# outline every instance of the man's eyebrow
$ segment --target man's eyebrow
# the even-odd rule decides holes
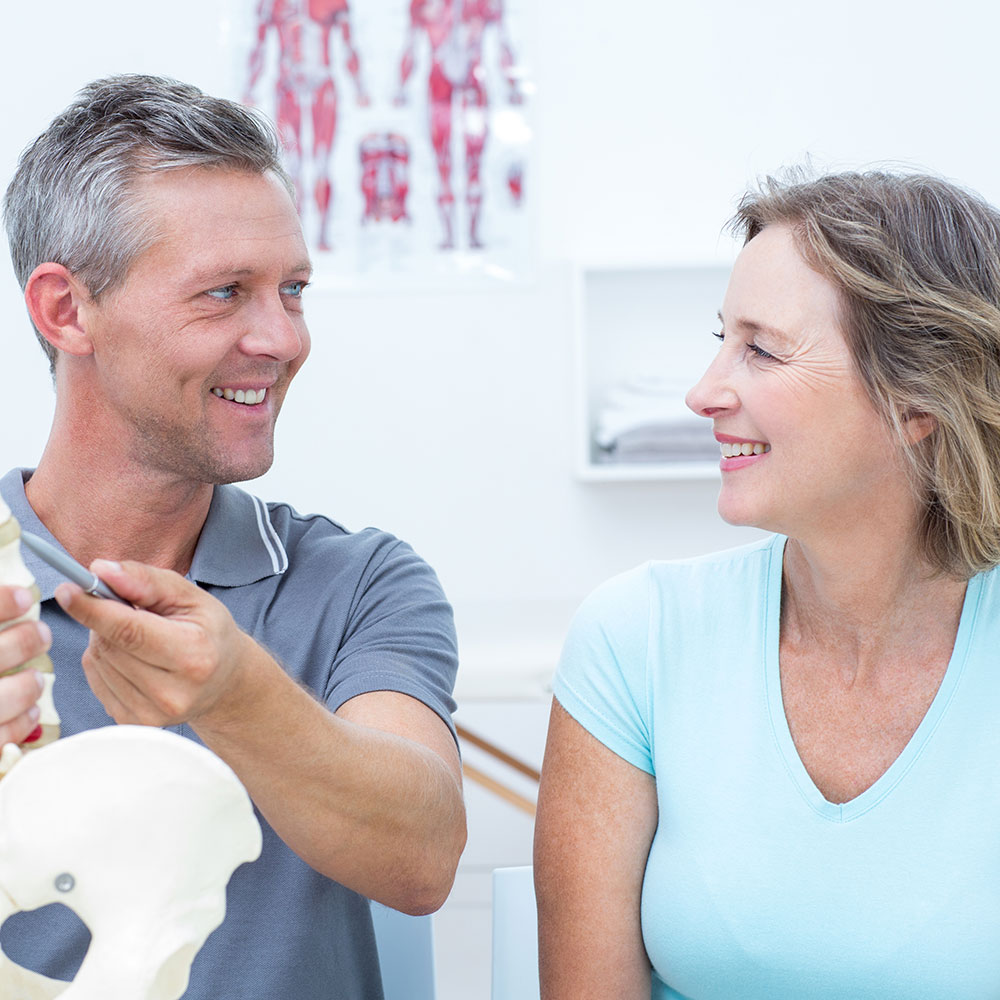
[[[218,267],[206,272],[196,272],[189,275],[191,283],[209,286],[215,283],[222,283],[234,279],[252,276],[259,272],[254,268],[249,268],[234,264],[235,265]],[[312,263],[307,259],[298,263],[287,270],[286,275],[303,275],[307,278],[311,277],[313,270]]]

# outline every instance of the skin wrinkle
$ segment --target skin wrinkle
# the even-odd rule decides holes
[[[925,561],[915,543],[922,504],[913,491],[899,439],[871,402],[839,326],[839,292],[804,261],[790,228],[770,225],[749,242],[735,265],[721,314],[743,320],[731,326],[714,363],[688,396],[691,409],[713,417],[716,432],[772,445],[758,463],[724,473],[718,508],[725,519],[786,535],[780,646],[781,685],[786,717],[798,753],[815,784],[830,801],[847,801],[871,785],[899,755],[932,702],[951,655],[965,590],[965,581],[941,576]],[[779,353],[778,340],[788,346],[776,361],[756,357],[748,348],[751,327],[758,347]],[[905,425],[914,442],[931,431],[932,424],[915,417]],[[850,440],[852,448],[829,450],[828,441]]]

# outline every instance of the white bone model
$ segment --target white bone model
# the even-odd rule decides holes
[[[230,768],[209,750],[181,736],[151,727],[112,726],[67,737],[21,759],[0,784],[0,924],[12,914],[60,902],[78,914],[91,932],[91,944],[73,983],[60,982],[21,968],[0,952],[0,997],[7,1000],[178,1000],[187,988],[191,963],[208,936],[225,918],[225,888],[236,866],[259,857],[262,844],[260,827],[245,789]]]
[[[20,552],[20,525],[4,501],[0,497],[0,584],[25,587],[34,593],[35,601],[27,613],[20,618],[0,624],[0,630],[23,620],[38,620],[40,615],[39,592],[32,575],[23,562]],[[43,676],[45,687],[39,699],[41,736],[19,748],[9,743],[0,754],[0,778],[4,775],[21,755],[22,750],[34,750],[45,746],[59,737],[59,719],[54,705],[52,693],[54,678],[52,662],[48,656],[43,654],[16,669],[37,669]]]

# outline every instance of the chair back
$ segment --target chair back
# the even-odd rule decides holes
[[[532,866],[498,868],[493,872],[492,991],[492,1000],[539,1000],[537,920]]]
[[[433,933],[431,916],[411,916],[372,901],[371,911],[378,951],[385,1000],[435,1000],[435,973],[433,947]]]

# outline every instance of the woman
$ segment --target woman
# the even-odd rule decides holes
[[[1000,337],[1000,214],[971,194],[935,178],[869,173],[775,183],[743,200],[734,224],[745,239],[722,306],[719,354],[687,399],[693,410],[711,420],[723,454],[719,511],[725,520],[774,532],[762,542],[699,559],[645,565],[600,587],[577,613],[558,672],[538,809],[535,856],[543,1000],[890,998],[1000,997],[1000,573]]]

